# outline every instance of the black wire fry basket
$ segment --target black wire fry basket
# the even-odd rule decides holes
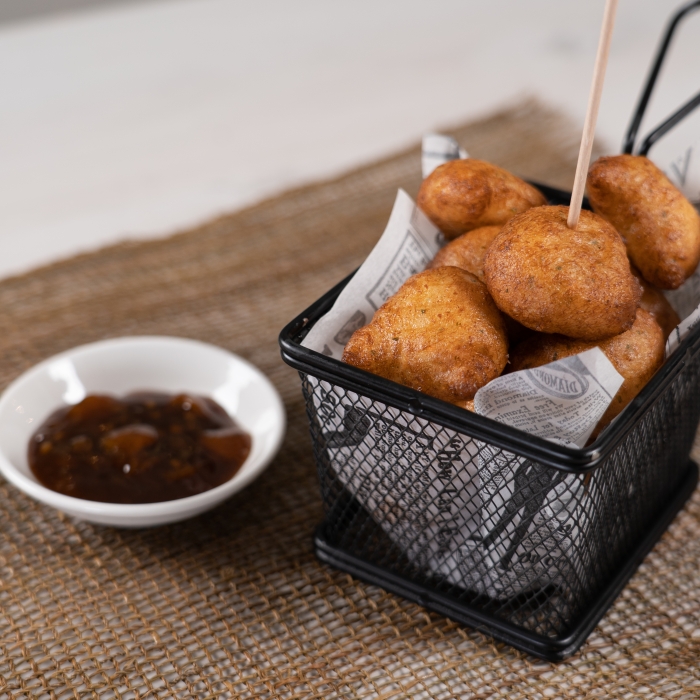
[[[541,658],[558,661],[576,652],[695,488],[699,471],[689,456],[700,417],[700,324],[692,329],[675,352],[615,422],[590,446],[580,449],[561,446],[459,408],[303,347],[301,343],[315,323],[331,308],[352,275],[325,294],[284,328],[279,339],[284,360],[300,372],[325,512],[314,542],[319,559]],[[625,152],[633,152],[637,132],[672,36],[683,17],[700,7],[700,0],[681,7],[669,24],[629,131]],[[700,103],[700,95],[682,107],[642,141],[642,153]],[[569,193],[539,186],[551,204],[569,204]]]

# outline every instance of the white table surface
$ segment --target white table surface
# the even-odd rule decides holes
[[[344,2],[323,0],[162,0],[88,9],[0,25],[0,277],[123,239],[166,235],[292,186],[342,171],[414,142],[424,132],[482,115],[531,94],[567,112],[576,123],[582,125],[604,0],[348,0]],[[621,0],[597,134],[616,153],[666,19],[678,3],[667,0]],[[651,126],[699,89],[700,13],[689,20],[673,52],[646,125]]]

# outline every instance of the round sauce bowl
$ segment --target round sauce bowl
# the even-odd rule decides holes
[[[0,398],[0,473],[24,493],[71,516],[95,523],[120,527],[149,527],[183,520],[209,510],[245,487],[263,471],[279,449],[285,431],[285,415],[281,399],[270,381],[253,365],[226,350],[194,340],[163,336],[137,336],[111,339],[77,347],[39,363],[10,384]],[[252,437],[251,451],[242,466],[229,481],[202,493],[174,500],[140,504],[123,504],[92,501],[61,494],[40,484],[28,466],[28,443],[38,427],[55,411],[63,406],[77,404],[90,394],[106,394],[118,397],[137,391],[150,391],[174,394],[185,393],[211,397]]]

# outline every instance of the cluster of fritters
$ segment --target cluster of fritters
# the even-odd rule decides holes
[[[426,270],[409,278],[394,296],[381,307],[368,325],[355,331],[345,348],[343,361],[472,411],[476,391],[503,373],[533,368],[599,346],[625,381],[594,432],[594,437],[635,397],[664,361],[665,340],[680,320],[660,290],[677,288],[694,273],[700,259],[700,217],[694,207],[651,161],[641,156],[622,155],[598,159],[588,171],[588,192],[593,211],[583,210],[575,230],[567,226],[568,206],[547,206],[545,198],[536,188],[497,166],[475,159],[453,160],[438,167],[422,184],[416,204],[449,240]]]

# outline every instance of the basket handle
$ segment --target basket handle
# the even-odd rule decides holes
[[[647,136],[646,136],[638,150],[638,155],[646,156],[651,147],[664,135],[674,127],[678,123],[692,112],[696,108],[700,105],[700,92],[688,102],[658,126]]]
[[[695,10],[700,9],[700,0],[694,0],[685,4],[678,10],[669,23],[654,60],[644,89],[629,127],[623,147],[623,153],[629,154],[633,152],[638,132],[652,93],[672,39],[679,24],[686,16]],[[697,105],[698,96],[696,96],[659,126],[643,141],[647,152],[652,144],[694,109]],[[650,138],[651,142],[647,145]]]

